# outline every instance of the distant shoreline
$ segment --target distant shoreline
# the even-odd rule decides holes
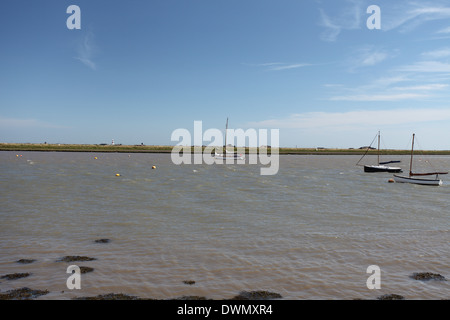
[[[109,152],[124,153],[171,153],[174,146],[140,145],[106,145],[84,144],[53,144],[19,143],[0,143],[0,151],[33,151],[56,152],[98,152],[105,153]],[[366,149],[354,149],[324,148],[285,148],[281,147],[279,150],[279,155],[362,155],[366,153]],[[382,155],[406,155],[410,154],[410,150],[401,150],[388,149],[380,151]],[[450,150],[419,150],[418,153],[430,155],[450,155]],[[256,148],[245,148],[245,154],[256,153],[260,150]],[[271,153],[271,147],[263,149],[269,154]],[[376,154],[376,150],[369,150],[367,154]],[[191,150],[194,154],[194,147],[191,147]]]

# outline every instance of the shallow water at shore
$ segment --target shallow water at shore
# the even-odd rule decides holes
[[[228,299],[242,291],[263,290],[279,293],[285,299],[373,299],[384,294],[398,293],[408,299],[450,299],[449,281],[417,281],[409,276],[415,272],[434,272],[450,278],[449,255],[450,226],[448,215],[450,204],[448,180],[442,187],[427,187],[387,182],[393,175],[382,173],[368,174],[355,164],[361,156],[308,155],[280,156],[280,170],[276,176],[260,176],[260,165],[173,165],[169,154],[30,152],[0,152],[0,276],[17,272],[28,272],[31,276],[13,280],[0,279],[0,292],[25,287],[50,291],[37,299],[68,299],[114,292],[156,299],[167,299],[185,296],[204,296],[211,299]],[[81,290],[69,290],[65,284],[69,274],[65,271],[70,264],[95,268],[82,276]],[[368,265],[378,265],[381,269],[381,290],[369,290],[366,285]],[[431,156],[433,165],[444,170],[450,168],[450,156]],[[93,257],[97,260],[66,263],[57,260],[70,255]],[[19,259],[36,259],[31,264],[18,264]],[[111,239],[105,243],[97,243],[97,239]],[[196,281],[191,286],[184,281]],[[408,166],[405,158],[402,167]]]

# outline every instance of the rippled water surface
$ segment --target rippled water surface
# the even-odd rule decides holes
[[[0,152],[0,276],[18,272],[30,272],[30,277],[13,280],[0,279],[0,292],[25,287],[51,292],[37,299],[65,299],[111,293],[122,293],[146,298],[167,299],[193,295],[216,299],[232,298],[242,291],[265,290],[281,294],[285,299],[374,299],[384,294],[399,294],[408,299],[450,299],[450,281],[418,281],[409,277],[416,272],[436,272],[450,279],[449,241],[450,237],[450,176],[443,176],[445,183],[440,187],[428,187],[387,182],[392,175],[385,173],[364,173],[361,167],[355,165],[360,156],[292,155],[280,156],[280,170],[276,176],[260,176],[260,165],[173,165],[169,154],[82,153],[39,152]],[[69,290],[65,284],[69,274],[65,272],[70,264],[93,267],[94,271],[81,275],[81,290]],[[365,271],[370,264],[381,267],[381,289],[369,290],[365,284],[370,274]],[[430,158],[434,166],[444,170],[450,170],[450,157],[435,156]],[[94,257],[94,261],[66,263],[57,260],[70,255]],[[18,259],[36,259],[32,264],[18,264]],[[97,239],[110,239],[110,243],[96,243]],[[186,280],[196,281],[193,285],[184,284]],[[407,157],[400,166],[407,167]]]

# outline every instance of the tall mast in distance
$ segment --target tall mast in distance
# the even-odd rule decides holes
[[[411,155],[410,162],[410,171],[409,175],[412,176],[412,169],[413,159],[414,143],[415,135],[413,132],[412,141]]]

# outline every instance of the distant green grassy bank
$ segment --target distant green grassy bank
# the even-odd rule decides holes
[[[99,145],[77,144],[36,144],[0,143],[0,151],[41,151],[64,152],[104,152],[145,153],[171,153],[173,146],[140,145]],[[304,154],[345,155],[363,155],[367,150],[357,149],[345,149],[323,148],[318,149],[314,148],[279,148],[279,154],[296,154],[300,155]],[[422,154],[437,155],[450,155],[450,150],[427,150],[423,151],[418,151]],[[411,150],[382,150],[381,153],[387,155],[402,155],[409,154]],[[245,148],[246,153],[254,153],[258,152],[257,148]],[[370,150],[368,154],[375,154],[377,150]],[[271,149],[265,148],[270,155]],[[192,146],[190,151],[195,152]]]

